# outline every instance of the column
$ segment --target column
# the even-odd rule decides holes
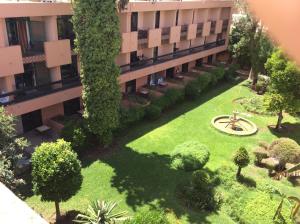
[[[46,37],[46,41],[54,41],[58,40],[58,35],[57,20],[57,16],[48,16],[44,18],[45,26]],[[51,68],[50,69],[50,76],[51,82],[53,82],[61,80],[61,70],[59,66]]]

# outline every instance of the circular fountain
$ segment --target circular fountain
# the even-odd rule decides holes
[[[258,130],[256,125],[252,122],[251,121],[244,118],[238,116],[239,112],[233,112],[233,115],[221,115],[213,118],[212,120],[212,124],[214,127],[220,131],[231,135],[246,136],[255,134]]]

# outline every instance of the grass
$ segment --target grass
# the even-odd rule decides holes
[[[248,119],[257,124],[259,131],[256,135],[248,137],[236,137],[223,134],[213,128],[210,123],[213,117],[222,114],[231,114],[233,110],[244,112],[240,104],[233,102],[238,97],[250,97],[254,94],[242,84],[236,85],[224,84],[205,94],[197,101],[183,103],[165,114],[158,120],[154,122],[142,122],[132,127],[121,135],[115,144],[113,152],[103,156],[99,160],[96,157],[84,160],[82,172],[84,178],[81,190],[67,202],[61,203],[61,210],[66,211],[72,210],[85,211],[89,201],[100,199],[118,201],[122,210],[127,210],[132,214],[143,205],[158,207],[172,211],[170,218],[174,224],[178,219],[181,223],[234,223],[225,212],[211,213],[190,210],[183,207],[176,198],[174,193],[177,184],[189,178],[188,174],[181,171],[177,171],[170,168],[170,153],[177,145],[190,140],[195,140],[208,145],[211,150],[211,156],[207,166],[212,171],[223,165],[232,164],[231,160],[233,152],[240,146],[244,146],[250,150],[260,141],[271,141],[280,135],[272,132],[268,125],[276,123],[276,117],[271,117],[252,114]],[[37,211],[47,218],[51,217],[54,213],[54,203],[41,202],[39,196],[31,196],[26,198],[26,202]],[[300,129],[295,117],[286,116],[284,120],[290,124],[289,132],[284,134],[294,139],[300,144]],[[267,179],[267,171],[252,165],[242,171],[247,175],[257,179]],[[287,181],[269,181],[288,194],[300,195],[294,187]]]

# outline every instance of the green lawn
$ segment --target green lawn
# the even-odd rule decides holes
[[[117,140],[113,152],[103,156],[99,159],[95,156],[88,161],[84,162],[82,172],[84,178],[81,190],[72,198],[61,205],[62,211],[75,210],[84,211],[90,201],[96,199],[119,201],[121,208],[132,213],[137,209],[145,205],[155,206],[174,211],[175,216],[184,223],[234,223],[224,212],[214,213],[208,213],[188,210],[179,203],[174,194],[175,189],[177,184],[189,178],[189,174],[183,172],[170,169],[169,165],[170,161],[169,155],[176,145],[189,140],[196,140],[209,146],[211,150],[211,156],[207,167],[213,171],[222,165],[231,164],[232,152],[242,145],[251,150],[261,140],[270,141],[278,137],[268,129],[267,125],[276,123],[276,117],[267,117],[255,115],[247,117],[258,125],[259,131],[256,135],[249,137],[235,137],[220,133],[211,126],[210,122],[213,117],[222,114],[230,114],[234,109],[244,112],[240,106],[232,101],[237,98],[251,96],[253,93],[249,89],[241,84],[234,86],[223,84],[209,92],[196,102],[185,102],[166,113],[158,120],[154,122],[143,122],[132,127]],[[39,197],[33,195],[25,200],[28,204],[47,218],[54,214],[54,203],[41,202]],[[295,118],[286,115],[284,122],[292,123],[290,131],[286,134],[300,143],[300,129]],[[252,165],[245,169],[245,174],[257,178],[268,178],[266,170],[257,168]],[[299,194],[291,184],[286,181],[278,182],[270,180],[286,193]]]

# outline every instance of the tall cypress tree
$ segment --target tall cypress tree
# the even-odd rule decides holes
[[[111,141],[112,133],[113,129],[117,127],[119,123],[119,116],[118,112],[121,98],[119,86],[117,79],[120,73],[120,69],[115,63],[115,58],[119,53],[121,40],[119,26],[119,19],[117,13],[116,4],[115,0],[75,0],[73,5],[74,9],[73,23],[76,36],[76,47],[77,51],[80,56],[81,74],[81,79],[83,87],[83,101],[85,109],[84,116],[87,120],[91,131],[98,136],[106,144]]]

